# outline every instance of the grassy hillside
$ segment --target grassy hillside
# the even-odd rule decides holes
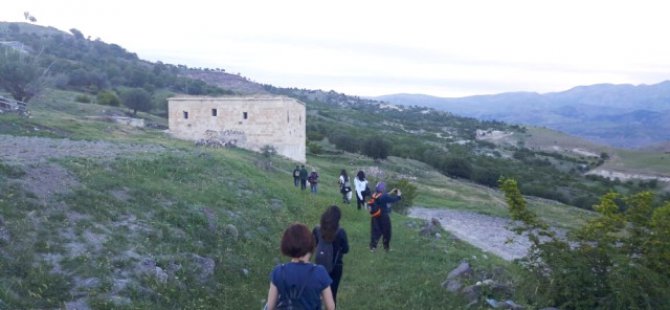
[[[294,164],[277,157],[272,159],[275,170],[262,170],[264,157],[243,150],[195,148],[192,143],[171,139],[160,130],[133,128],[107,121],[100,115],[123,112],[118,108],[79,103],[72,100],[77,94],[57,91],[37,98],[32,107],[33,118],[27,119],[1,114],[2,134],[66,138],[93,148],[103,140],[124,149],[130,145],[155,147],[152,152],[139,151],[100,157],[58,156],[50,160],[27,162],[3,159],[0,164],[2,250],[0,254],[0,301],[3,308],[47,308],[88,305],[95,309],[182,308],[240,309],[261,307],[268,289],[268,273],[276,263],[286,261],[278,251],[279,234],[289,223],[297,221],[315,225],[324,208],[341,200],[335,182],[341,168],[353,169],[379,166],[367,158],[344,154],[336,156],[309,157],[309,164],[321,171],[323,183],[318,196],[293,188],[289,173]],[[463,260],[469,260],[479,275],[496,275],[498,280],[511,284],[517,272],[516,267],[452,238],[433,239],[418,236],[419,221],[393,214],[394,234],[391,253],[370,253],[367,249],[369,234],[369,216],[349,205],[344,208],[342,225],[348,232],[352,250],[345,258],[345,272],[339,296],[341,308],[392,308],[424,309],[463,308],[467,302],[461,297],[445,292],[440,285],[447,273]],[[434,207],[449,206],[497,214],[504,214],[499,194],[488,189],[453,181],[438,174],[419,162],[391,158],[378,167],[386,179],[408,174],[415,177],[420,193],[417,203]],[[39,147],[36,143],[33,149],[25,147],[26,158]],[[493,197],[492,210],[487,211],[487,197]]]

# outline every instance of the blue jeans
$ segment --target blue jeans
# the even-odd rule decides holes
[[[318,183],[310,183],[310,190],[311,192],[316,194],[317,193]]]

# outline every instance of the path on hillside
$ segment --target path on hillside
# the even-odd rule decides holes
[[[79,141],[75,140],[38,137],[14,136],[0,134],[0,161],[9,163],[26,164],[31,164],[43,162],[51,158],[73,157],[98,158],[112,158],[122,154],[137,153],[149,153],[160,152],[165,150],[162,146],[147,144],[132,144],[116,143],[104,141]]]
[[[410,217],[428,220],[435,218],[439,220],[443,228],[459,239],[469,243],[487,252],[491,253],[509,261],[526,256],[531,244],[526,237],[518,235],[508,228],[511,220],[502,218],[485,215],[473,212],[448,209],[434,209],[415,207],[408,212]],[[511,239],[513,242],[506,242]]]

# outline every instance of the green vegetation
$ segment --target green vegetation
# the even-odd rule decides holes
[[[670,307],[670,301],[667,294],[670,289],[670,274],[667,267],[670,263],[670,231],[668,224],[670,220],[670,201],[659,207],[654,207],[652,194],[647,192],[625,197],[612,193],[606,194],[595,208],[601,216],[591,220],[567,240],[558,237],[532,212],[527,209],[514,179],[501,180],[501,188],[504,192],[513,218],[523,223],[516,228],[519,233],[526,232],[533,243],[532,255],[520,263],[529,273],[522,289],[529,299],[539,306],[555,306],[568,309],[666,309]]]
[[[0,125],[11,119],[20,129],[38,125],[59,137],[74,139],[111,140],[121,144],[144,143],[163,145],[165,150],[157,153],[133,154],[104,159],[62,158],[45,165],[64,166],[78,186],[42,201],[17,182],[35,167],[1,163],[0,168],[0,213],[9,239],[2,241],[3,251],[0,255],[0,299],[6,308],[56,308],[83,298],[95,309],[178,308],[243,309],[261,307],[268,290],[268,273],[276,263],[286,261],[277,248],[281,232],[290,222],[299,221],[315,226],[324,208],[341,200],[336,181],[341,169],[371,168],[377,165],[372,159],[346,153],[308,158],[310,164],[319,171],[322,181],[320,193],[314,196],[293,187],[290,172],[294,164],[276,156],[269,150],[263,155],[235,149],[201,149],[191,143],[173,140],[157,130],[128,128],[88,116],[121,108],[76,102],[77,93],[50,91],[34,100],[32,107],[33,117],[29,119],[0,114]],[[468,302],[461,297],[448,293],[440,286],[448,272],[464,260],[475,260],[472,264],[477,275],[496,274],[501,281],[514,283],[516,267],[452,238],[435,239],[418,236],[421,222],[393,213],[394,232],[391,253],[370,253],[367,249],[369,238],[369,215],[348,205],[343,207],[342,225],[347,230],[352,249],[345,259],[345,271],[339,295],[341,308],[463,308]],[[423,187],[420,183],[402,181],[411,174],[426,173],[424,164],[390,157],[380,165],[383,174],[370,176],[372,181],[386,180],[391,184],[396,183],[409,195],[412,186]],[[269,158],[273,169],[260,169]],[[385,297],[373,298],[381,289]]]

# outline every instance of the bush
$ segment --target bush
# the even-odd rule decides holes
[[[551,306],[563,309],[670,309],[670,299],[666,298],[670,287],[670,243],[670,201],[658,208],[652,208],[653,194],[646,192],[623,198],[617,193],[607,193],[594,208],[601,216],[590,221],[567,239],[558,237],[527,208],[514,179],[504,179],[500,183],[503,190],[513,219],[522,223],[514,229],[519,233],[526,233],[532,244],[528,257],[521,262],[522,266],[530,272],[524,282],[527,286],[524,294],[535,300],[538,307]]]
[[[110,91],[102,91],[98,93],[97,98],[97,103],[101,105],[113,106],[118,107],[116,106],[120,106],[120,101],[116,94]]]
[[[393,210],[398,213],[405,214],[412,205],[413,201],[417,194],[417,187],[405,179],[401,179],[400,181],[394,182],[389,183],[389,188],[398,188],[401,192],[402,196],[401,200],[393,204]]]
[[[78,95],[75,97],[75,101],[81,103],[91,103],[91,98],[85,95]]]

